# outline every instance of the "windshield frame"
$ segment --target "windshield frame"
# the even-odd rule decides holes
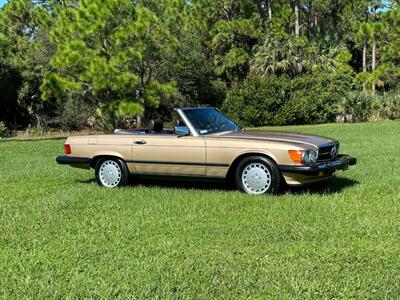
[[[211,134],[217,134],[223,132],[227,132],[232,131],[234,130],[225,130],[209,132],[205,133],[201,133],[197,130],[188,117],[185,112],[187,110],[194,110],[211,109],[215,110],[225,118],[231,122],[236,126],[236,129],[240,129],[241,127],[228,117],[222,112],[217,108],[213,107],[201,107],[199,108],[188,108],[176,109],[177,112],[181,117],[189,129],[191,133],[191,135],[196,136],[205,136]]]

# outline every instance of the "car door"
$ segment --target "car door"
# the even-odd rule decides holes
[[[205,176],[206,172],[206,166],[205,142],[202,137],[190,136],[183,136],[172,134],[148,134],[135,137],[133,144],[133,149],[132,153],[135,172],[139,174],[172,175],[201,176]]]

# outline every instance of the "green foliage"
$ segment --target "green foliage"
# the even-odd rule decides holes
[[[257,76],[250,76],[244,80],[241,84],[235,85],[228,93],[222,107],[224,111],[238,123],[245,126],[262,126],[267,124],[274,125],[281,123],[276,113],[282,106],[288,96],[287,94],[290,89],[290,79],[285,76],[270,76],[265,78]]]
[[[332,72],[339,70],[345,71],[351,73],[351,68],[346,64],[351,60],[351,55],[343,45],[339,45],[333,46],[328,43],[321,42],[319,43],[309,43],[305,37],[297,39],[291,38],[278,38],[267,36],[262,45],[258,46],[254,58],[251,62],[251,73],[256,75],[265,76],[273,74],[278,75],[286,74],[292,77],[308,73],[325,71]]]
[[[380,100],[382,100],[378,102],[379,111],[379,114],[380,118],[387,119],[400,119],[400,90],[395,90],[380,96]]]
[[[280,121],[279,124],[310,124],[331,122],[334,121],[336,114],[335,107],[338,101],[346,92],[352,88],[351,83],[351,77],[345,74],[320,72],[319,73],[302,76],[294,78],[291,82],[291,90],[288,98],[277,113],[277,117]]]
[[[83,121],[73,122],[73,109],[63,107],[74,103],[86,113],[100,107],[103,112],[102,125],[108,128],[121,125],[125,119],[141,114],[143,120],[158,114],[168,116],[174,107],[204,105],[221,106],[228,91],[250,75],[266,76],[287,75],[292,79],[306,75],[333,73],[356,77],[347,79],[357,84],[357,88],[379,94],[397,89],[400,84],[400,7],[397,1],[370,0],[350,1],[325,0],[297,1],[300,5],[298,19],[294,12],[295,1],[272,0],[193,0],[138,0],[69,0],[65,1],[43,0],[9,0],[0,10],[0,117],[11,128],[24,128],[29,125],[70,127],[85,126]],[[298,116],[302,115],[300,122],[311,120],[322,121],[330,118],[323,107],[319,115],[315,112],[312,117],[305,116],[301,108],[320,109],[320,105],[308,107],[307,95],[298,92],[301,100],[284,110],[290,115],[291,106],[300,109]],[[294,33],[297,22],[300,26],[299,38]],[[293,122],[293,116],[281,118]]]
[[[78,97],[69,97],[71,98],[66,98],[56,120],[57,124],[53,127],[59,127],[64,130],[75,130],[87,127],[87,121],[89,117],[93,114],[93,108],[84,101]]]
[[[7,137],[9,133],[8,130],[7,126],[6,125],[3,121],[0,121],[0,138]]]
[[[381,119],[396,119],[400,118],[400,94],[398,91],[394,91],[380,95],[373,95],[367,92],[353,91],[343,96],[338,104],[338,108],[337,112],[342,115],[347,115],[351,117],[352,121],[359,122]]]
[[[81,95],[90,95],[95,105],[104,104],[117,109],[113,112],[117,115],[132,115],[143,114],[144,107],[157,107],[162,97],[167,97],[174,94],[174,85],[170,82],[163,82],[155,76],[159,70],[158,65],[162,63],[167,54],[173,51],[176,42],[163,27],[156,15],[146,7],[136,5],[131,1],[117,1],[113,0],[101,1],[88,1],[82,0],[77,7],[71,7],[61,11],[60,18],[52,32],[53,39],[58,45],[58,49],[52,60],[52,65],[56,71],[47,74],[41,87],[43,99],[48,99],[52,97],[60,98],[64,95],[68,96],[74,93]]]
[[[373,75],[375,79],[382,81],[387,88],[395,89],[399,86],[400,82],[400,4],[395,9],[388,11],[383,17],[385,33],[381,35],[385,37],[385,42],[382,48],[382,61]]]
[[[260,27],[257,27],[257,22],[253,17],[251,11],[256,8],[255,4],[250,1],[223,1],[219,3],[215,2],[210,4],[213,10],[213,15],[218,18],[210,28],[210,47],[214,57],[215,73],[223,78],[229,83],[240,81],[245,77],[248,71],[252,47],[256,42],[261,33]]]
[[[338,104],[338,113],[344,115],[350,115],[353,121],[358,122],[366,121],[372,117],[372,115],[376,109],[375,102],[375,98],[371,94],[364,92],[356,91],[352,91],[343,96]]]
[[[260,126],[267,125],[321,123],[333,121],[336,115],[335,106],[338,100],[350,87],[348,75],[333,73],[318,73],[292,78],[285,76],[278,76],[272,75],[267,77],[253,76],[248,77],[242,84],[233,87],[228,94],[223,106],[224,111],[241,124],[245,126]]]
[[[49,39],[49,32],[51,24],[51,16],[50,11],[46,8],[46,4],[34,1],[24,0],[11,0],[0,11],[0,80],[4,86],[0,88],[0,105],[7,107],[0,110],[0,116],[10,123],[17,123],[23,125],[40,123],[47,115],[51,114],[48,106],[41,101],[39,87],[45,72],[49,70],[49,61],[54,52],[54,46]]]

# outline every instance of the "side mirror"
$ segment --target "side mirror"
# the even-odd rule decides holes
[[[188,127],[184,126],[177,126],[174,128],[175,134],[180,135],[189,135],[190,133],[190,131]]]

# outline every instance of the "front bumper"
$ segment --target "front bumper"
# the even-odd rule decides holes
[[[336,170],[347,170],[349,166],[357,164],[357,159],[349,155],[338,155],[336,159],[332,161],[326,162],[317,163],[310,165],[280,165],[279,168],[283,173],[300,174],[310,176],[320,176],[318,177],[328,176],[332,175]]]
[[[73,167],[89,169],[91,160],[90,158],[79,157],[63,156],[59,156],[56,158],[56,162],[59,164],[64,165],[69,165]]]

